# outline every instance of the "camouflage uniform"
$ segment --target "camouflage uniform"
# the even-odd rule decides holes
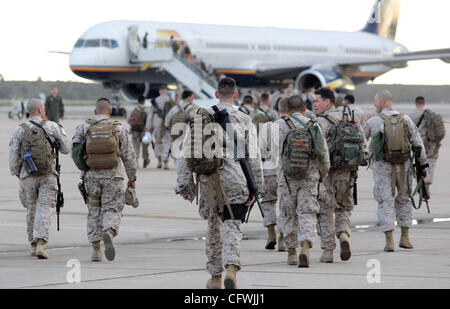
[[[59,119],[64,117],[64,106],[62,97],[58,95],[55,98],[52,94],[46,98],[45,105],[46,117],[47,115],[48,120],[53,121],[57,123],[59,122]]]
[[[138,160],[140,155],[140,149],[142,144],[142,148],[143,156],[144,161],[149,161],[149,153],[148,149],[150,144],[146,144],[142,143],[142,139],[145,135],[145,131],[140,131],[130,130],[130,131],[132,138],[132,144],[135,151],[136,156],[136,160]],[[143,113],[147,113],[145,111],[145,106],[142,104],[138,104],[135,108],[139,110]]]
[[[331,168],[325,182],[325,186],[326,190],[321,190],[319,197],[320,210],[318,231],[321,237],[321,249],[334,250],[336,246],[334,232],[338,238],[340,232],[345,232],[350,236],[351,227],[350,222],[351,214],[354,207],[353,194],[353,180],[357,175],[357,171],[341,170]],[[333,124],[325,118],[320,115],[317,118],[317,122],[320,126],[327,140],[329,149],[333,142],[328,134],[333,127]],[[342,112],[342,108],[335,108],[327,111],[323,115],[330,116],[337,120],[341,120],[343,116]]]
[[[248,104],[244,104],[246,105],[242,105],[237,109],[243,113],[247,115],[248,115],[252,120],[255,113],[255,109],[250,105]]]
[[[118,233],[124,205],[125,189],[123,182],[123,177],[121,171],[121,163],[118,167],[110,169],[92,169],[86,172],[82,172],[82,177],[84,177],[86,188],[88,195],[88,204],[87,233],[89,242],[93,243],[102,240],[102,233],[112,228],[116,236]],[[130,181],[135,181],[137,165],[134,149],[129,141],[127,130],[119,124],[116,127],[118,134],[119,142],[120,156],[125,167],[127,176]],[[90,125],[86,122],[77,127],[71,142],[75,143],[84,142]],[[104,115],[96,115],[92,119],[97,121],[109,119]]]
[[[316,117],[317,118],[315,113],[314,112],[307,109],[304,114],[304,116],[314,121],[316,121]]]
[[[208,177],[204,175],[200,175],[199,183],[200,197],[199,213],[202,218],[208,221],[207,234],[206,240],[207,270],[212,276],[220,275],[223,271],[223,266],[231,265],[235,265],[240,268],[240,242],[242,235],[240,228],[241,220],[227,220],[224,222],[218,217],[219,210],[215,191],[213,190],[212,203],[208,203],[208,190],[207,185],[208,181]],[[239,163],[232,157],[228,157],[224,155],[224,167],[218,170],[226,196],[230,204],[243,204],[248,200],[249,194],[246,180]],[[252,130],[248,139],[246,145],[257,153],[257,157],[253,159],[249,159],[249,163],[254,175],[258,192],[264,192],[264,186],[262,174],[262,167],[260,155],[257,143],[256,130]],[[178,176],[178,184],[179,188],[187,186],[194,186],[193,173],[188,167],[186,159],[183,157],[176,161]],[[216,106],[221,110],[226,109],[230,115],[230,118],[233,123],[239,123],[251,128],[253,124],[250,118],[237,110],[227,103],[219,102]],[[190,132],[188,128],[182,148],[186,149],[190,144]],[[226,136],[227,147],[233,147],[230,139]],[[210,114],[214,113],[213,109],[209,109]]]
[[[297,248],[299,243],[306,241],[312,246],[314,239],[315,228],[317,221],[317,215],[319,212],[319,205],[317,200],[318,192],[319,179],[327,174],[330,166],[328,147],[325,142],[324,146],[325,156],[321,161],[316,157],[311,160],[307,179],[303,180],[289,180],[287,185],[281,162],[281,157],[282,147],[280,147],[280,153],[278,167],[278,193],[281,211],[280,215],[284,221],[282,226],[285,244],[287,248]],[[287,135],[291,131],[289,127],[282,118],[274,123],[279,126],[280,134],[280,144],[284,141]],[[311,120],[299,113],[292,114],[305,123]],[[293,118],[291,119],[293,123],[296,127],[304,127]]]
[[[163,162],[167,162],[169,158],[170,151],[171,145],[171,138],[170,133],[165,127],[162,118],[158,116],[156,108],[152,105],[149,112],[146,123],[146,129],[148,129],[152,132],[152,136],[154,143],[154,149],[155,155],[158,160],[162,160]],[[155,99],[156,104],[163,112],[165,103],[170,100],[170,96],[160,96]]]
[[[439,150],[441,146],[441,142],[431,142],[427,137],[427,128],[425,125],[425,121],[422,121],[418,129],[421,137],[424,144],[427,157],[427,162],[430,166],[427,171],[427,176],[425,180],[425,184],[432,184],[434,176],[434,172],[435,168],[439,155]],[[424,109],[416,109],[414,112],[410,114],[411,118],[417,125],[424,112]]]
[[[375,200],[378,202],[378,219],[383,232],[391,231],[395,230],[394,222],[396,217],[399,227],[411,227],[412,223],[412,204],[408,196],[407,189],[408,172],[405,173],[405,179],[400,179],[400,166],[396,165],[396,178],[397,190],[399,190],[400,182],[404,181],[404,189],[402,195],[398,195],[394,198],[392,194],[392,165],[384,161],[377,161],[373,160],[370,165],[371,169],[373,170],[374,184],[373,192]],[[417,128],[409,116],[404,115],[408,128],[411,145],[420,145],[422,149],[420,157],[420,164],[426,164],[426,154],[423,148],[423,143]],[[376,115],[367,121],[364,127],[364,132],[367,139],[373,136],[383,128],[384,121],[381,117]],[[387,116],[399,114],[399,112],[386,108],[381,112]],[[406,172],[410,165],[410,160],[404,163]]]
[[[21,157],[22,138],[24,130],[20,125],[14,132],[10,142],[9,163],[11,175],[16,175],[19,179],[19,195],[21,203],[27,210],[27,229],[28,239],[30,243],[35,243],[39,238],[48,241],[52,212],[52,208],[56,207],[57,190],[57,180],[56,163],[53,159],[52,166],[52,172],[45,175],[36,176],[29,174]],[[60,152],[64,154],[69,153],[71,144],[62,126],[47,120],[43,126],[52,141],[58,140],[60,147]],[[34,117],[29,119],[37,123],[41,123],[42,118],[38,117]],[[35,126],[29,122],[26,123],[30,127]]]

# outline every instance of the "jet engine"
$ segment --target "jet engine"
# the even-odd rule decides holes
[[[295,84],[297,89],[301,90],[307,88],[316,88],[327,87],[333,90],[337,90],[339,92],[350,92],[356,90],[353,81],[349,78],[331,70],[312,69],[308,69],[300,73],[297,78]]]

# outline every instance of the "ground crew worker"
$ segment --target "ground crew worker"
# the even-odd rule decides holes
[[[416,98],[416,109],[409,115],[415,123],[418,128],[425,147],[425,149],[427,156],[427,163],[430,165],[428,171],[425,181],[428,193],[430,193],[430,186],[433,182],[435,167],[439,156],[439,152],[441,145],[441,141],[437,140],[434,141],[430,140],[428,131],[432,129],[427,126],[431,123],[429,122],[434,122],[434,127],[439,121],[442,122],[442,118],[438,115],[433,112],[430,113],[430,109],[426,109],[426,105],[425,98],[421,96]],[[431,121],[426,121],[425,117],[429,117],[433,114]],[[438,128],[444,129],[443,135],[445,135],[445,130],[443,125]]]
[[[282,101],[286,100],[286,110],[281,112],[291,116],[276,120],[275,125],[279,125],[280,154],[278,168],[278,194],[281,211],[284,222],[282,227],[284,238],[284,242],[288,250],[288,265],[298,265],[298,267],[309,267],[310,263],[309,251],[312,247],[319,209],[319,205],[317,200],[319,180],[325,178],[328,172],[330,165],[328,148],[319,126],[303,115],[306,109],[305,105],[298,94],[288,99],[282,99],[279,105],[280,108],[284,108],[285,103]],[[318,136],[318,142],[321,141],[323,146],[323,152],[319,155],[310,155],[304,171],[305,179],[290,179],[286,177],[282,159],[284,144],[289,133],[295,128],[304,128],[310,124],[316,128]],[[296,249],[300,243],[301,251],[298,257]],[[296,143],[300,145],[305,143]]]
[[[121,160],[125,168],[128,180],[127,186],[135,189],[137,163],[134,150],[131,144],[127,130],[117,121],[110,120],[112,109],[110,101],[104,97],[96,101],[95,115],[84,123],[78,126],[72,139],[73,144],[78,143],[85,143],[87,155],[86,163],[90,169],[82,174],[88,197],[87,205],[88,209],[87,226],[87,234],[89,242],[92,243],[93,249],[91,260],[97,262],[102,260],[101,245],[101,239],[104,243],[106,258],[111,262],[115,257],[115,250],[112,239],[118,235],[124,204],[125,192],[121,170]]]
[[[383,150],[387,144],[381,144],[376,148],[375,142],[380,131],[383,130],[383,135],[387,135],[386,120],[382,118],[391,117],[396,115],[400,118],[395,121],[395,131],[401,128],[400,124],[405,122],[405,127],[403,139],[412,145],[421,146],[420,163],[422,166],[426,164],[426,155],[420,135],[416,126],[409,116],[400,114],[398,111],[393,110],[392,105],[393,98],[391,93],[385,89],[376,94],[375,99],[376,116],[370,116],[364,127],[364,132],[367,139],[372,138],[370,149],[372,153],[372,158],[370,166],[373,172],[374,180],[374,187],[373,191],[375,200],[378,202],[378,219],[382,230],[385,234],[386,240],[385,251],[390,252],[394,251],[393,231],[395,230],[394,221],[397,220],[398,224],[401,228],[401,235],[399,247],[412,250],[413,246],[409,238],[409,229],[412,224],[412,203],[408,196],[407,189],[408,167],[409,169],[411,155],[408,145],[404,145],[406,150],[405,157],[406,159],[403,164],[395,164],[387,162],[388,156]],[[376,161],[378,149],[382,152],[381,158]],[[398,194],[394,193],[397,188]]]
[[[139,96],[138,101],[136,106],[133,110],[130,116],[128,121],[130,125],[130,133],[132,137],[132,143],[135,151],[137,163],[138,167],[139,166],[138,162],[140,154],[140,149],[142,144],[143,164],[144,169],[150,164],[149,154],[148,150],[149,144],[142,143],[142,139],[145,134],[145,126],[147,117],[147,113],[145,109],[145,96]]]
[[[241,106],[239,107],[239,111],[240,111],[247,115],[251,118],[253,118],[255,111],[253,98],[251,95],[248,95],[244,96]]]
[[[151,132],[154,143],[154,149],[155,155],[158,160],[157,168],[161,168],[168,169],[168,162],[170,153],[171,143],[171,139],[170,132],[165,128],[164,123],[164,118],[165,104],[171,100],[168,94],[168,89],[166,85],[161,85],[159,92],[160,96],[154,99],[147,118],[146,125],[146,131]]]
[[[55,208],[57,200],[57,175],[55,157],[55,151],[47,140],[47,135],[51,142],[59,144],[59,151],[64,154],[70,153],[70,141],[61,125],[56,124],[55,122],[44,120],[46,118],[45,107],[41,101],[34,99],[30,99],[27,105],[27,110],[30,115],[30,121],[22,124],[16,129],[10,141],[9,162],[10,170],[11,174],[19,178],[19,195],[21,203],[27,210],[27,226],[28,240],[31,245],[31,256],[36,256],[41,259],[47,259],[46,245],[49,238],[49,229],[51,221],[52,212],[52,208]],[[34,173],[26,163],[24,157],[30,154],[38,170]]]
[[[200,202],[199,209],[200,216],[208,221],[206,244],[207,263],[206,268],[211,277],[207,283],[207,288],[222,288],[223,265],[227,272],[224,280],[225,288],[229,289],[236,288],[236,272],[241,269],[240,256],[240,243],[242,239],[242,234],[240,230],[240,225],[245,216],[247,209],[255,200],[255,196],[249,196],[248,185],[240,164],[235,160],[234,155],[229,156],[224,154],[222,165],[216,172],[219,176],[217,180],[221,183],[222,188],[221,193],[215,190],[215,194],[209,190],[209,175],[199,175]],[[262,164],[259,150],[257,144],[256,130],[254,130],[251,119],[246,115],[233,108],[232,104],[238,95],[235,81],[230,78],[223,78],[219,83],[216,95],[220,102],[213,107],[222,112],[225,110],[234,124],[238,139],[245,138],[246,153],[252,148],[256,153],[256,157],[247,159],[254,176],[255,185],[259,192],[263,192]],[[179,195],[188,200],[193,200],[196,193],[192,170],[188,165],[189,158],[184,157],[178,161],[180,166],[176,169],[179,173],[178,181]],[[221,219],[219,215],[220,201],[227,200],[226,204],[230,206],[235,217],[230,214]],[[183,144],[184,150],[191,145],[192,132],[190,128],[186,131],[186,137]],[[225,132],[223,139],[227,149],[233,149],[233,142]],[[246,139],[243,131],[237,129],[243,126],[250,133]],[[212,115],[218,113],[211,108],[206,112]]]
[[[351,226],[350,227],[351,213],[354,207],[353,194],[353,183],[357,174],[356,170],[351,171],[347,169],[339,169],[331,167],[327,177],[324,181],[325,186],[323,190],[319,190],[319,199],[320,209],[318,229],[321,239],[321,245],[323,252],[320,261],[323,263],[333,263],[333,251],[336,246],[334,234],[340,241],[340,256],[343,261],[350,259],[351,255],[350,243],[349,241]],[[333,149],[333,145],[336,137],[329,134],[337,122],[343,118],[343,112],[335,107],[335,95],[329,88],[322,88],[315,91],[315,97],[314,108],[317,114],[317,122],[320,126],[325,137],[326,137],[329,149]]]
[[[58,88],[54,85],[51,90],[52,94],[47,97],[45,103],[46,117],[47,115],[48,120],[53,121],[59,123],[60,118],[62,121],[64,118],[64,106],[62,97],[58,95]]]
[[[349,109],[349,113],[351,117],[353,112],[354,115],[354,119],[362,126],[364,126],[365,120],[365,114],[363,110],[355,104],[355,97],[352,95],[345,95],[343,103],[343,107],[339,107],[338,109],[342,111],[344,108]]]

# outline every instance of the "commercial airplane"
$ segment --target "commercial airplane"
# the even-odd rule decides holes
[[[289,79],[294,80],[298,89],[327,86],[338,91],[347,92],[354,90],[355,85],[369,81],[393,69],[406,67],[408,61],[432,59],[439,59],[450,64],[450,49],[416,51],[411,53],[402,45],[394,41],[400,9],[400,0],[377,0],[370,14],[368,22],[360,31],[352,32],[324,31],[269,28],[154,22],[124,21],[115,21],[99,24],[86,31],[76,43],[70,55],[70,68],[76,75],[89,79],[102,82],[104,86],[117,90],[129,101],[133,101],[140,95],[154,97],[160,84],[186,84],[186,80],[173,69],[170,74],[164,65],[164,60],[152,61],[151,54],[158,56],[158,50],[173,50],[166,44],[170,42],[186,42],[193,54],[207,65],[212,67],[217,74],[224,74],[235,79],[240,87],[270,86]],[[132,44],[138,44],[137,51],[146,56],[141,59]],[[130,39],[130,29],[135,29],[135,40]]]

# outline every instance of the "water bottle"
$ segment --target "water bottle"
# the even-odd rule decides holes
[[[150,132],[146,132],[144,136],[141,141],[142,143],[146,144],[150,144],[152,139],[152,136]]]
[[[27,153],[24,157],[24,159],[30,173],[30,174],[34,174],[38,172],[38,170],[34,162],[30,153]]]

